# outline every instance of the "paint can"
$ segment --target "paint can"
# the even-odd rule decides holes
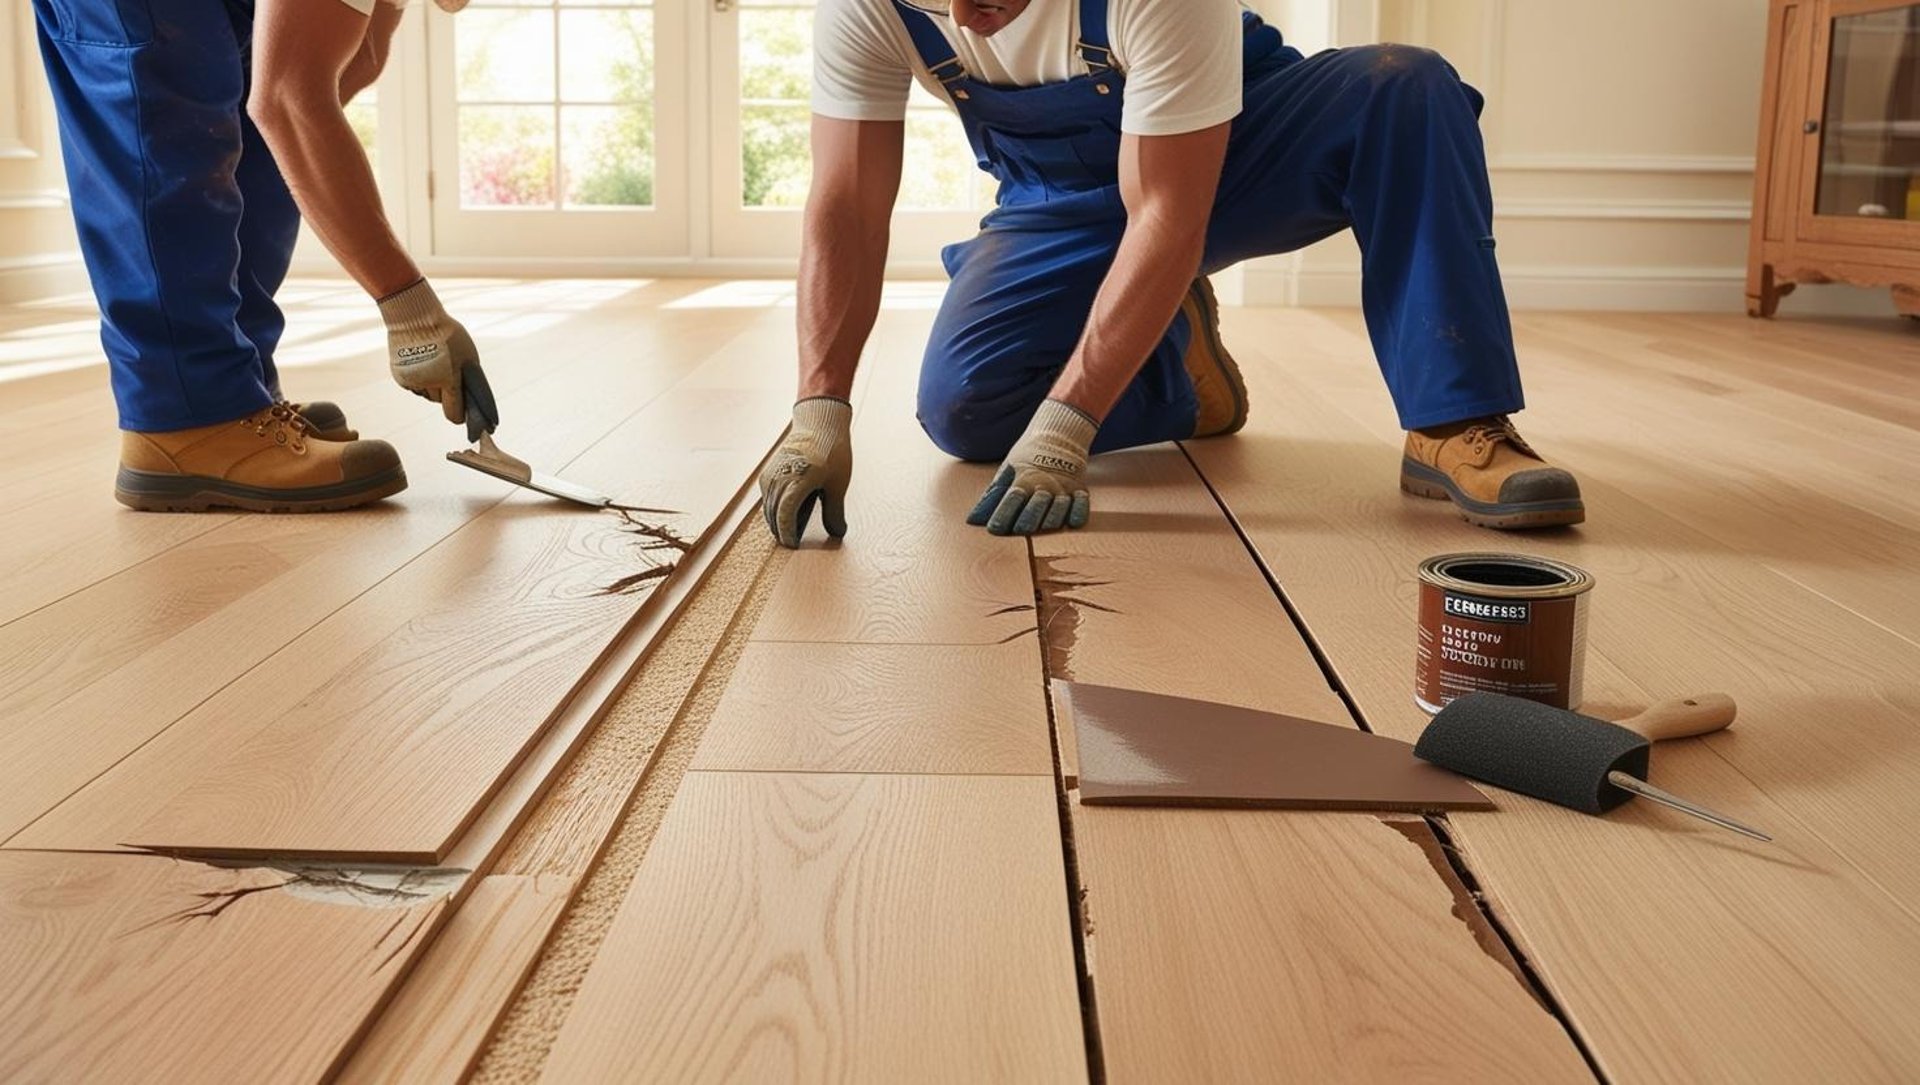
[[[1419,567],[1419,607],[1415,701],[1428,713],[1436,712],[1454,698],[1470,692],[1491,692],[1529,699],[1563,709],[1576,710],[1582,701],[1588,594],[1595,581],[1589,573],[1566,563],[1531,556],[1489,553],[1463,553],[1432,557]]]

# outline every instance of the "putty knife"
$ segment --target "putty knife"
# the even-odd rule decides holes
[[[1077,743],[1081,802],[1087,805],[1155,805],[1393,811],[1488,810],[1494,805],[1462,777],[1416,758],[1411,744],[1351,728],[1234,706],[1075,682],[1063,682]]]
[[[529,489],[563,500],[595,508],[607,508],[613,505],[612,498],[554,476],[534,471],[529,464],[501,450],[494,442],[491,434],[483,432],[478,441],[469,449],[451,451],[445,455],[448,460]]]

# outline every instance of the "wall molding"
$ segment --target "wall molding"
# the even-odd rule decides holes
[[[9,305],[86,290],[88,285],[84,267],[77,253],[70,252],[19,257],[0,258],[0,305]]]
[[[1538,198],[1495,198],[1495,219],[1588,221],[1593,220],[1714,222],[1750,222],[1752,204],[1747,200],[1605,200]]]
[[[66,190],[55,188],[38,189],[0,190],[0,210],[33,210],[65,208],[70,203]]]
[[[1488,167],[1493,171],[1561,173],[1625,173],[1749,175],[1755,171],[1755,160],[1750,156],[1609,155],[1581,155],[1512,153],[1491,156]]]
[[[1510,308],[1516,311],[1631,311],[1745,313],[1745,266],[1709,267],[1518,266],[1503,268],[1502,277]],[[1360,279],[1356,270],[1304,268],[1281,265],[1245,267],[1243,282],[1244,305],[1356,308],[1360,303]],[[1892,315],[1895,310],[1886,290],[1831,288],[1821,290],[1803,289],[1788,302],[1801,312],[1846,315]]]

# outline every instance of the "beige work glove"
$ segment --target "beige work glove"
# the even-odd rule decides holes
[[[1090,500],[1084,481],[1090,447],[1099,425],[1090,415],[1061,401],[1045,399],[967,520],[971,526],[985,525],[992,535],[1029,535],[1037,531],[1084,527],[1090,515]]]
[[[447,420],[466,424],[470,444],[498,427],[499,413],[472,340],[465,328],[447,313],[425,278],[379,301],[379,309],[387,327],[390,370],[399,386],[440,404]]]
[[[765,521],[778,543],[788,548],[797,548],[807,527],[816,501],[822,505],[823,522],[829,535],[837,539],[846,535],[845,498],[852,471],[850,432],[852,409],[848,401],[834,397],[812,397],[795,403],[790,434],[776,450],[760,476]]]

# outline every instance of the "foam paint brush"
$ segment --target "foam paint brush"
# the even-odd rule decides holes
[[[1617,724],[1523,699],[1491,693],[1473,693],[1454,699],[1434,717],[1415,747],[1416,756],[1469,777],[1590,814],[1602,814],[1637,795],[1755,839],[1772,840],[1767,834],[1647,783],[1653,742],[1710,733],[1730,725],[1736,712],[1733,701],[1721,693],[1663,702]]]

